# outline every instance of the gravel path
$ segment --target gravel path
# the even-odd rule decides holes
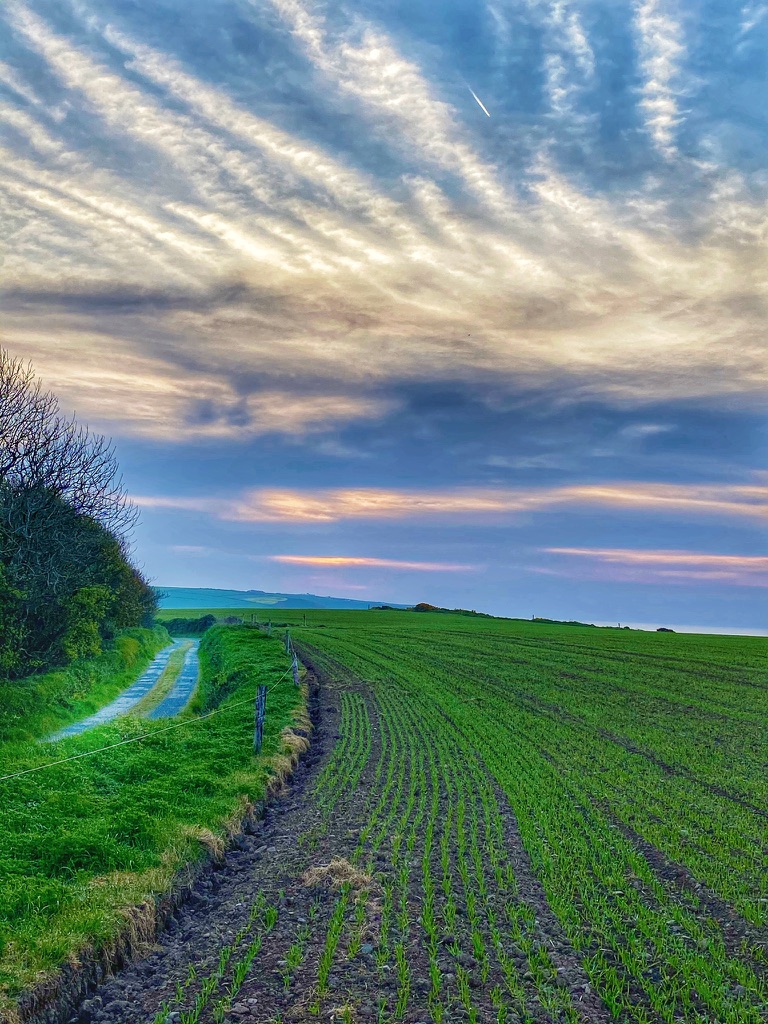
[[[153,709],[145,716],[149,719],[159,719],[173,717],[185,709],[192,697],[197,686],[199,671],[199,663],[198,650],[200,641],[195,639],[186,655],[182,667],[170,693]]]
[[[82,733],[97,726],[102,725],[129,711],[145,698],[154,687],[165,669],[172,654],[186,641],[179,639],[159,652],[151,664],[138,680],[127,689],[117,698],[94,714],[51,735],[46,742],[53,742]],[[167,702],[163,701],[160,707]]]

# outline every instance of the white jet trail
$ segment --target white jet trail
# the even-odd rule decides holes
[[[475,100],[487,116],[490,118],[491,116],[489,112],[483,103],[471,87],[468,85],[466,86]]]

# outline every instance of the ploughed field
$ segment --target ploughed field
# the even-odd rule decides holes
[[[287,796],[269,810],[265,823],[230,856],[229,866],[206,877],[154,952],[107,985],[87,1011],[89,1020],[187,1023],[232,1021],[583,1022],[764,1022],[768,1019],[768,787],[765,728],[768,687],[768,645],[764,639],[638,633],[431,614],[376,612],[285,612],[298,651],[318,680],[316,738]]]

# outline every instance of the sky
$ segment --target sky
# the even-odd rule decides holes
[[[728,0],[442,0],[3,0],[0,20],[0,345],[31,361],[66,410],[114,439],[128,489],[143,511],[134,539],[136,559],[157,584],[321,593],[377,601],[421,601],[511,615],[745,630],[766,628],[768,477],[766,457],[768,170],[768,2]]]

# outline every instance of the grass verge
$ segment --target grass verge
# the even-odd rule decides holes
[[[289,674],[269,693],[262,757],[255,757],[252,750],[253,716],[249,704],[226,712],[227,705],[252,698],[259,683],[275,686],[290,666],[281,642],[246,627],[215,627],[201,643],[201,684],[195,703],[198,711],[219,708],[222,713],[198,722],[191,708],[182,718],[189,726],[164,732],[168,724],[125,718],[53,745],[27,744],[25,756],[10,765],[0,749],[0,774],[42,764],[54,754],[61,758],[153,731],[157,736],[0,783],[0,804],[4,811],[5,837],[0,853],[0,1014],[12,1019],[14,1005],[24,991],[36,986],[53,992],[61,966],[90,955],[107,959],[127,927],[138,927],[126,908],[143,908],[143,921],[152,917],[159,898],[171,890],[182,869],[219,853],[255,801],[262,799],[275,778],[286,774],[306,741],[288,729],[295,722],[307,726],[305,693],[294,688]]]
[[[134,628],[121,631],[108,650],[96,658],[79,660],[66,667],[12,681],[0,681],[0,752],[4,745],[42,738],[62,727],[86,717],[111,701],[136,680],[160,650],[172,641],[164,627],[157,626],[152,629]]]

